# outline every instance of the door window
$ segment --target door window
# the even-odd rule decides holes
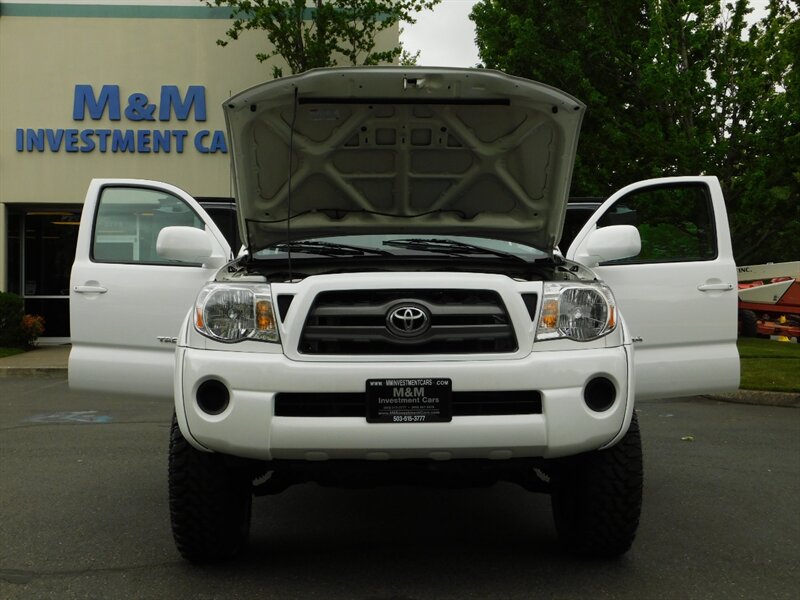
[[[627,224],[636,226],[641,236],[641,251],[637,256],[608,262],[600,264],[633,264],[714,260],[717,255],[716,238],[711,201],[707,186],[700,183],[694,185],[683,184],[679,186],[666,184],[637,190],[618,200],[613,209],[602,216],[597,225],[601,227],[612,225]]]
[[[156,242],[160,231],[167,226],[187,226],[205,230],[205,224],[189,205],[181,199],[165,191],[143,188],[121,187],[105,187],[102,192],[98,206],[92,243],[92,259],[96,262],[104,262],[134,264],[186,264],[160,257],[156,251]]]

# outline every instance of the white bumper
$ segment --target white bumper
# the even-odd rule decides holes
[[[323,460],[332,459],[378,460],[420,458],[442,460],[466,458],[505,459],[523,457],[558,457],[592,450],[615,443],[627,429],[633,409],[630,346],[606,348],[537,352],[516,360],[460,360],[428,362],[303,362],[291,360],[282,354],[217,351],[179,347],[177,351],[176,410],[183,435],[197,448],[264,460],[279,459]],[[275,416],[274,401],[277,392],[364,392],[367,379],[380,378],[451,378],[453,391],[536,390],[542,395],[542,414],[455,416],[448,423],[368,423],[365,417],[295,417]],[[198,407],[195,396],[199,384],[212,378],[223,382],[230,392],[230,405],[219,415],[208,415]],[[583,399],[584,386],[597,375],[609,378],[618,389],[614,405],[602,412],[590,411]]]

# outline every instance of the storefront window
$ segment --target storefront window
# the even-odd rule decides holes
[[[45,320],[44,338],[66,338],[70,337],[69,316],[69,291],[70,273],[74,259],[82,207],[78,205],[34,206],[36,205],[9,205],[7,216],[7,291],[24,297],[26,313],[41,315]],[[144,190],[136,199],[141,208],[133,219],[125,212],[124,189],[110,187],[104,199],[111,200],[98,223],[98,233],[104,243],[96,244],[94,250],[102,260],[160,262],[155,255],[155,238],[162,227],[170,225],[185,225],[203,228],[204,222],[177,198],[158,192]],[[230,198],[208,198],[201,202],[224,233],[234,248],[239,246],[235,206]]]
[[[69,280],[72,263],[74,259],[81,211],[81,207],[70,205],[51,208],[27,207],[27,210],[9,211],[8,224],[8,290],[24,297],[26,313],[41,315],[45,320],[45,337],[69,337]]]
[[[56,210],[52,211],[30,211],[25,216],[24,271],[24,293],[26,297],[45,296],[68,297],[70,272],[75,253],[80,215],[79,211]]]

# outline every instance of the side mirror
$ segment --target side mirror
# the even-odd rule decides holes
[[[628,258],[635,256],[641,251],[641,239],[638,229],[632,225],[613,225],[591,231],[584,242],[575,257],[577,261],[589,267],[593,267],[603,262]]]
[[[207,267],[218,267],[226,262],[225,257],[214,257],[212,243],[207,233],[203,230],[185,226],[170,226],[162,229],[159,233],[156,244],[157,255],[165,259],[188,263],[201,263]]]

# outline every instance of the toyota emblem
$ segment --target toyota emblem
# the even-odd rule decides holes
[[[430,326],[430,313],[425,307],[415,304],[402,304],[394,307],[387,313],[386,321],[387,327],[391,333],[399,337],[408,338],[420,336],[428,330]]]

